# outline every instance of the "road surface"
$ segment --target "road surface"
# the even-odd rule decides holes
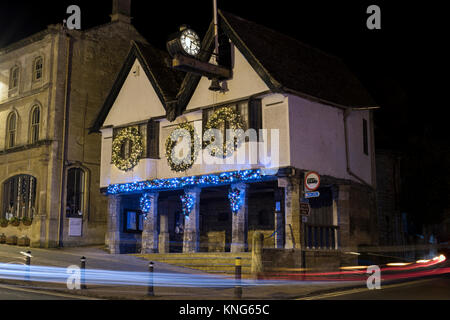
[[[382,286],[380,290],[359,289],[337,292],[315,296],[307,300],[450,300],[450,275],[446,275],[435,278],[418,280],[405,283]]]

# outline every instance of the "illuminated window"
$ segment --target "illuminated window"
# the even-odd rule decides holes
[[[9,220],[13,217],[23,218],[26,217],[32,219],[35,212],[36,179],[34,177],[27,175],[18,175],[7,180],[3,185],[3,206],[2,217]]]
[[[37,57],[34,62],[33,75],[33,80],[36,81],[42,79],[43,73],[43,58],[41,57]]]
[[[40,125],[40,109],[38,105],[35,105],[32,109],[31,113],[30,130],[30,143],[33,144],[39,141]]]
[[[127,233],[140,233],[143,231],[144,217],[144,216],[141,211],[135,210],[125,210],[124,223],[124,231]]]
[[[15,147],[16,143],[17,127],[17,116],[15,112],[13,112],[8,116],[7,125],[7,135],[6,139],[7,143],[7,148],[11,148]]]

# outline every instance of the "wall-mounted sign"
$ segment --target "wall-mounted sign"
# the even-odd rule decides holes
[[[305,198],[307,199],[311,198],[315,198],[320,197],[320,193],[318,192],[305,192]]]
[[[305,191],[308,191],[313,192],[319,189],[320,185],[320,177],[318,173],[314,172],[309,172],[305,174],[304,184],[305,188]]]
[[[310,205],[307,203],[300,203],[300,214],[303,215],[308,216],[310,213]]]
[[[77,218],[69,218],[69,236],[72,237],[81,237],[82,235],[82,225],[83,219]]]

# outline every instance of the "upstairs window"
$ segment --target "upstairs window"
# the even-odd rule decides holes
[[[7,148],[12,148],[16,146],[17,125],[17,116],[15,112],[13,112],[8,116],[7,125],[7,135],[6,140],[7,144]]]
[[[30,143],[33,144],[39,141],[40,127],[40,109],[38,105],[37,105],[32,108],[31,114],[30,129]]]
[[[33,73],[33,80],[36,81],[42,79],[43,75],[43,58],[41,57],[37,57],[34,62]]]
[[[20,69],[18,66],[14,66],[10,71],[10,76],[9,89],[12,90],[17,89],[19,85],[19,73]]]

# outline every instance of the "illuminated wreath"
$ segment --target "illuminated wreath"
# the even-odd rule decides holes
[[[226,158],[230,156],[239,148],[245,137],[244,130],[243,132],[244,125],[240,115],[236,111],[229,107],[225,107],[215,112],[208,121],[205,127],[204,143],[203,147],[209,149],[211,156]],[[208,131],[211,129],[218,129],[223,125],[228,130],[236,130],[234,139],[229,141],[226,136],[221,138],[224,139],[223,146],[219,146],[214,143],[215,139],[213,131]]]
[[[166,141],[166,156],[170,167],[172,171],[177,172],[184,172],[191,168],[197,159],[201,146],[200,138],[195,131],[195,129],[192,124],[188,123],[182,123],[173,131]],[[174,159],[174,149],[178,141],[178,138],[183,137],[183,130],[187,130],[189,132],[191,139],[191,146],[190,159],[182,158],[178,159]]]
[[[123,171],[130,171],[138,164],[144,149],[141,135],[136,127],[122,129],[113,141],[112,154],[112,163],[119,169]],[[131,152],[130,156],[126,159],[122,157],[121,151],[123,145],[128,139],[131,143]]]

